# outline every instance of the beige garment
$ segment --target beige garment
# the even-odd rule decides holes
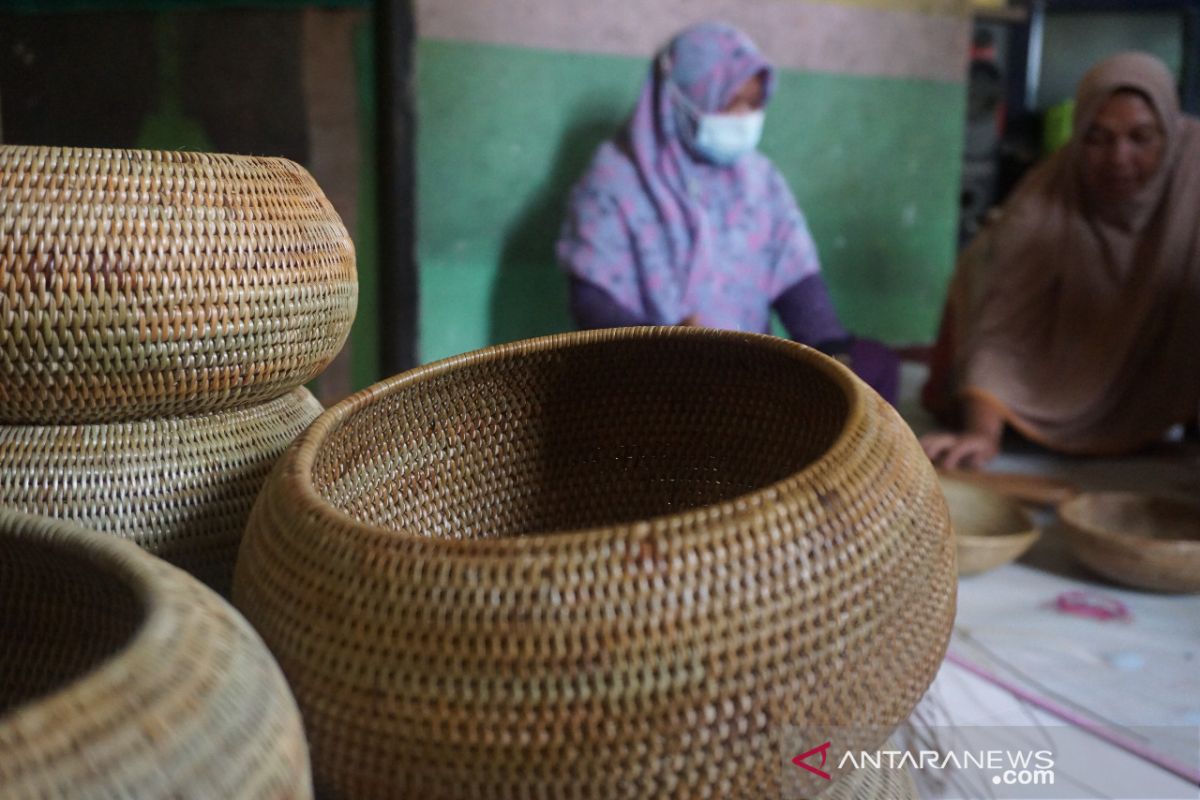
[[[1196,417],[1200,393],[1200,123],[1181,114],[1171,76],[1161,62],[1145,54],[1122,54],[1100,63],[1083,78],[1077,96],[1075,132],[1070,142],[1026,177],[998,218],[963,257],[953,290],[961,394],[992,402],[1012,425],[1034,440],[1064,452],[1104,454],[1130,450],[1159,438],[1171,425]],[[1161,167],[1152,182],[1126,207],[1106,210],[1103,219],[1090,205],[1080,180],[1082,138],[1100,107],[1119,88],[1136,88],[1150,98],[1162,122],[1167,142]]]

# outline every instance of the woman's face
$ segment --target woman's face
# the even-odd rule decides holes
[[[1157,114],[1140,93],[1119,89],[1112,94],[1100,109],[1083,137],[1083,179],[1085,187],[1092,195],[1103,202],[1122,202],[1132,199],[1152,178],[1161,164],[1166,144],[1165,134]]]
[[[721,109],[721,113],[732,114],[744,114],[759,110],[763,107],[765,96],[765,83],[763,73],[758,73],[750,78],[739,87],[725,107]]]

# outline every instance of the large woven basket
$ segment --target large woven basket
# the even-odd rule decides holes
[[[284,159],[173,152],[73,149],[0,145],[0,422],[33,424],[103,422],[212,411],[274,398],[320,373],[341,347],[354,317],[357,293],[353,245],[338,215],[305,169]]]
[[[65,523],[0,509],[0,724],[0,795],[9,800],[52,798],[231,798],[280,799],[312,796],[308,757],[298,710],[278,668],[258,636],[233,608],[192,578],[128,543]]]
[[[839,364],[807,348],[770,337],[692,329],[653,328],[569,334],[500,346],[426,366],[376,385],[327,411],[281,459],[254,508],[236,567],[233,597],[278,658],[298,698],[311,742],[317,790],[346,798],[633,797],[778,797],[783,773],[777,755],[784,726],[865,725],[888,730],[909,714],[941,662],[954,613],[955,549],[936,475],[906,425],[887,404]]]
[[[187,417],[108,424],[45,426],[0,426],[0,504],[31,513],[73,520],[94,529],[131,539],[141,546],[188,571],[227,595],[238,547],[252,504],[274,463],[296,436],[322,412],[321,405],[302,387],[272,401],[244,408]]]

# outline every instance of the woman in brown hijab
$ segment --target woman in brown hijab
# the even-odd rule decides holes
[[[939,432],[921,438],[927,455],[945,467],[978,467],[996,455],[1005,424],[1048,448],[1067,453],[1103,455],[1129,451],[1157,440],[1175,424],[1195,418],[1200,402],[1200,122],[1181,114],[1172,76],[1161,62],[1146,54],[1128,53],[1105,60],[1088,71],[1078,88],[1072,140],[1025,178],[999,216],[964,253],[951,286],[938,349],[949,355],[950,374],[935,368],[923,400],[938,415],[955,406],[963,427],[959,433]]]

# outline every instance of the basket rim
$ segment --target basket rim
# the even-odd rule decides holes
[[[152,161],[197,166],[222,163],[231,164],[273,163],[285,166],[289,171],[309,174],[307,169],[299,162],[285,156],[260,155],[209,151],[130,147],[103,147],[64,145],[12,143],[0,143],[0,153],[28,154],[43,153],[69,159],[90,156],[132,161]]]
[[[946,484],[952,485],[954,491],[985,499],[994,505],[1003,506],[1012,515],[1014,520],[1019,520],[1023,526],[1019,529],[1007,530],[1003,532],[982,534],[960,532],[953,524],[955,541],[966,546],[992,549],[1013,546],[1019,542],[1027,540],[1031,542],[1041,535],[1042,529],[1035,521],[1031,513],[1020,503],[994,491],[954,477],[938,475],[939,482],[944,495]]]
[[[225,408],[208,409],[188,414],[147,416],[109,421],[55,422],[20,424],[0,424],[0,450],[15,443],[30,441],[42,436],[91,434],[156,436],[172,447],[187,450],[196,449],[196,437],[227,428],[236,431],[239,425],[259,418],[276,421],[278,412],[298,407],[316,398],[304,384],[287,390],[273,397]]]
[[[1020,542],[1033,541],[1040,537],[1042,532],[1040,528],[1032,525],[1029,529],[1007,533],[990,535],[966,534],[960,535],[956,533],[956,542],[968,547],[982,549],[997,549],[1015,546]]]
[[[1189,556],[1200,556],[1200,539],[1181,539],[1140,536],[1098,526],[1081,515],[1079,507],[1097,499],[1150,501],[1184,507],[1200,512],[1200,503],[1160,493],[1118,490],[1082,492],[1058,505],[1057,512],[1068,533],[1080,539],[1136,553],[1142,561],[1151,553],[1162,557],[1185,554]]]
[[[771,335],[694,327],[666,326],[641,326],[560,333],[495,345],[442,359],[390,377],[348,397],[326,410],[294,443],[281,460],[281,475],[292,493],[287,498],[301,517],[326,520],[335,528],[348,528],[384,541],[401,541],[445,551],[468,551],[475,555],[520,552],[535,548],[599,544],[626,535],[644,535],[674,529],[698,531],[706,527],[696,524],[702,520],[737,520],[775,502],[828,465],[841,460],[856,447],[852,436],[867,414],[867,387],[845,365],[813,348]],[[629,522],[583,528],[536,532],[495,538],[463,539],[423,536],[406,529],[399,530],[364,521],[329,503],[312,482],[312,469],[323,443],[355,414],[392,393],[471,365],[594,344],[656,338],[661,339],[688,338],[762,347],[794,358],[823,374],[839,388],[848,405],[841,429],[825,452],[805,466],[779,480],[724,501]],[[275,491],[279,484],[271,479],[265,491]]]
[[[170,634],[178,625],[167,600],[171,593],[161,572],[162,568],[177,569],[147,553],[132,542],[113,535],[91,531],[72,521],[32,514],[0,506],[0,536],[36,547],[70,554],[105,571],[106,577],[119,582],[130,589],[139,605],[141,617],[132,635],[91,667],[77,674],[47,693],[23,699],[0,716],[0,731],[6,728],[19,729],[26,725],[36,727],[45,707],[69,701],[70,696],[89,692],[92,686],[103,687],[115,682],[114,678],[130,672],[128,665],[149,660],[171,640]]]

